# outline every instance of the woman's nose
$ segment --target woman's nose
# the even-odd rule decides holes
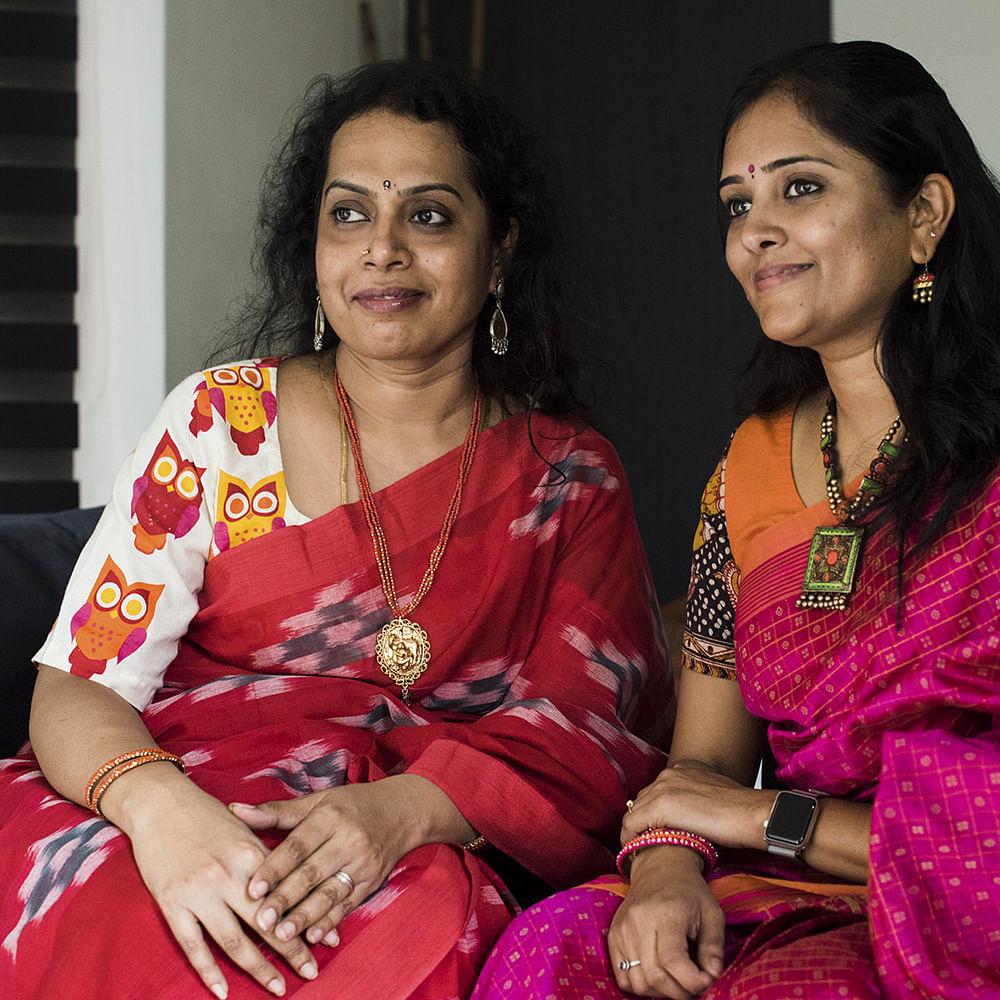
[[[740,231],[741,240],[745,248],[752,253],[758,253],[763,250],[781,244],[785,238],[784,230],[776,216],[774,211],[767,206],[753,203],[747,213]]]
[[[413,260],[406,244],[405,225],[392,217],[384,218],[377,220],[371,233],[370,253],[366,257],[365,263],[384,268],[395,266],[407,266]]]

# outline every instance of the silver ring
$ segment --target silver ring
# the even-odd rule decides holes
[[[353,879],[345,870],[340,870],[333,874],[333,878],[337,879],[344,883],[348,890],[349,895],[353,893],[356,887]]]
[[[618,962],[618,967],[621,971],[625,972],[636,966],[641,965],[640,960],[629,960],[623,959]]]

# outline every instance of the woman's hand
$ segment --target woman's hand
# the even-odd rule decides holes
[[[634,859],[629,892],[613,919],[608,938],[609,955],[617,983],[622,990],[642,996],[668,997],[672,1000],[688,1000],[703,993],[723,972],[724,915],[702,878],[700,856],[685,848],[659,846],[641,851]],[[617,963],[639,960],[637,964],[623,971]]]
[[[267,855],[267,849],[250,829],[215,799],[203,792],[170,766],[149,764],[117,780],[101,803],[109,818],[117,822],[130,837],[138,870],[186,956],[207,987],[221,999],[228,994],[228,984],[204,938],[206,932],[238,966],[274,995],[283,996],[286,990],[284,977],[249,937],[241,920],[253,926],[256,904],[246,893],[247,881]],[[272,932],[260,934],[305,980],[317,977],[317,966],[304,942],[298,937],[277,938]],[[139,785],[140,772],[160,768],[159,780]]]
[[[632,809],[623,819],[622,842],[632,839],[647,829],[657,827],[677,828],[706,837],[717,845],[735,848],[764,848],[763,825],[769,814],[776,793],[745,787],[734,780],[702,766],[687,766],[682,763],[667,768],[649,785],[637,795]]]
[[[234,802],[230,807],[235,816],[257,831],[273,828],[292,831],[254,872],[246,885],[250,897],[259,901],[253,924],[287,942],[304,933],[310,943],[339,944],[337,925],[366,898],[381,886],[401,857],[416,847],[432,841],[464,841],[475,834],[443,792],[426,780],[412,775],[400,775],[365,784],[354,784],[313,793],[292,800],[262,803],[258,807]]]

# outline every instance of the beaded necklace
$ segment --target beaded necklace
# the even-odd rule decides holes
[[[372,540],[384,596],[392,614],[390,621],[382,627],[376,640],[375,657],[382,671],[401,687],[403,702],[409,702],[409,688],[427,668],[430,658],[430,644],[426,631],[408,617],[429,590],[458,515],[464,489],[476,449],[482,416],[482,395],[477,385],[473,406],[472,421],[466,436],[461,457],[458,479],[436,544],[431,554],[428,567],[416,592],[404,609],[399,606],[387,545],[363,461],[358,433],[349,402],[338,372],[335,371],[335,387],[354,456],[356,474],[362,504]]]
[[[809,553],[801,594],[796,602],[797,607],[846,610],[848,599],[852,593],[860,557],[864,528],[855,523],[887,487],[889,467],[899,454],[899,446],[892,441],[902,425],[901,417],[897,416],[883,438],[855,497],[849,503],[843,495],[838,477],[838,465],[836,449],[836,400],[832,393],[828,396],[821,425],[820,444],[825,472],[826,493],[831,512],[839,520],[836,526],[819,526],[815,529]]]

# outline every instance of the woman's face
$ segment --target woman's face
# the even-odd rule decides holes
[[[826,359],[870,351],[893,298],[912,274],[910,210],[891,204],[877,167],[862,155],[831,138],[803,116],[792,97],[772,93],[751,106],[729,131],[724,150],[720,197],[730,216],[725,258],[770,339],[791,345],[813,347]]]
[[[386,111],[373,111],[345,123],[332,138],[318,219],[315,255],[318,289],[326,316],[345,348],[370,361],[379,361],[414,370],[430,367],[447,357],[468,361],[475,321],[492,286],[497,249],[490,238],[487,209],[468,176],[466,156],[448,124],[424,123]]]

